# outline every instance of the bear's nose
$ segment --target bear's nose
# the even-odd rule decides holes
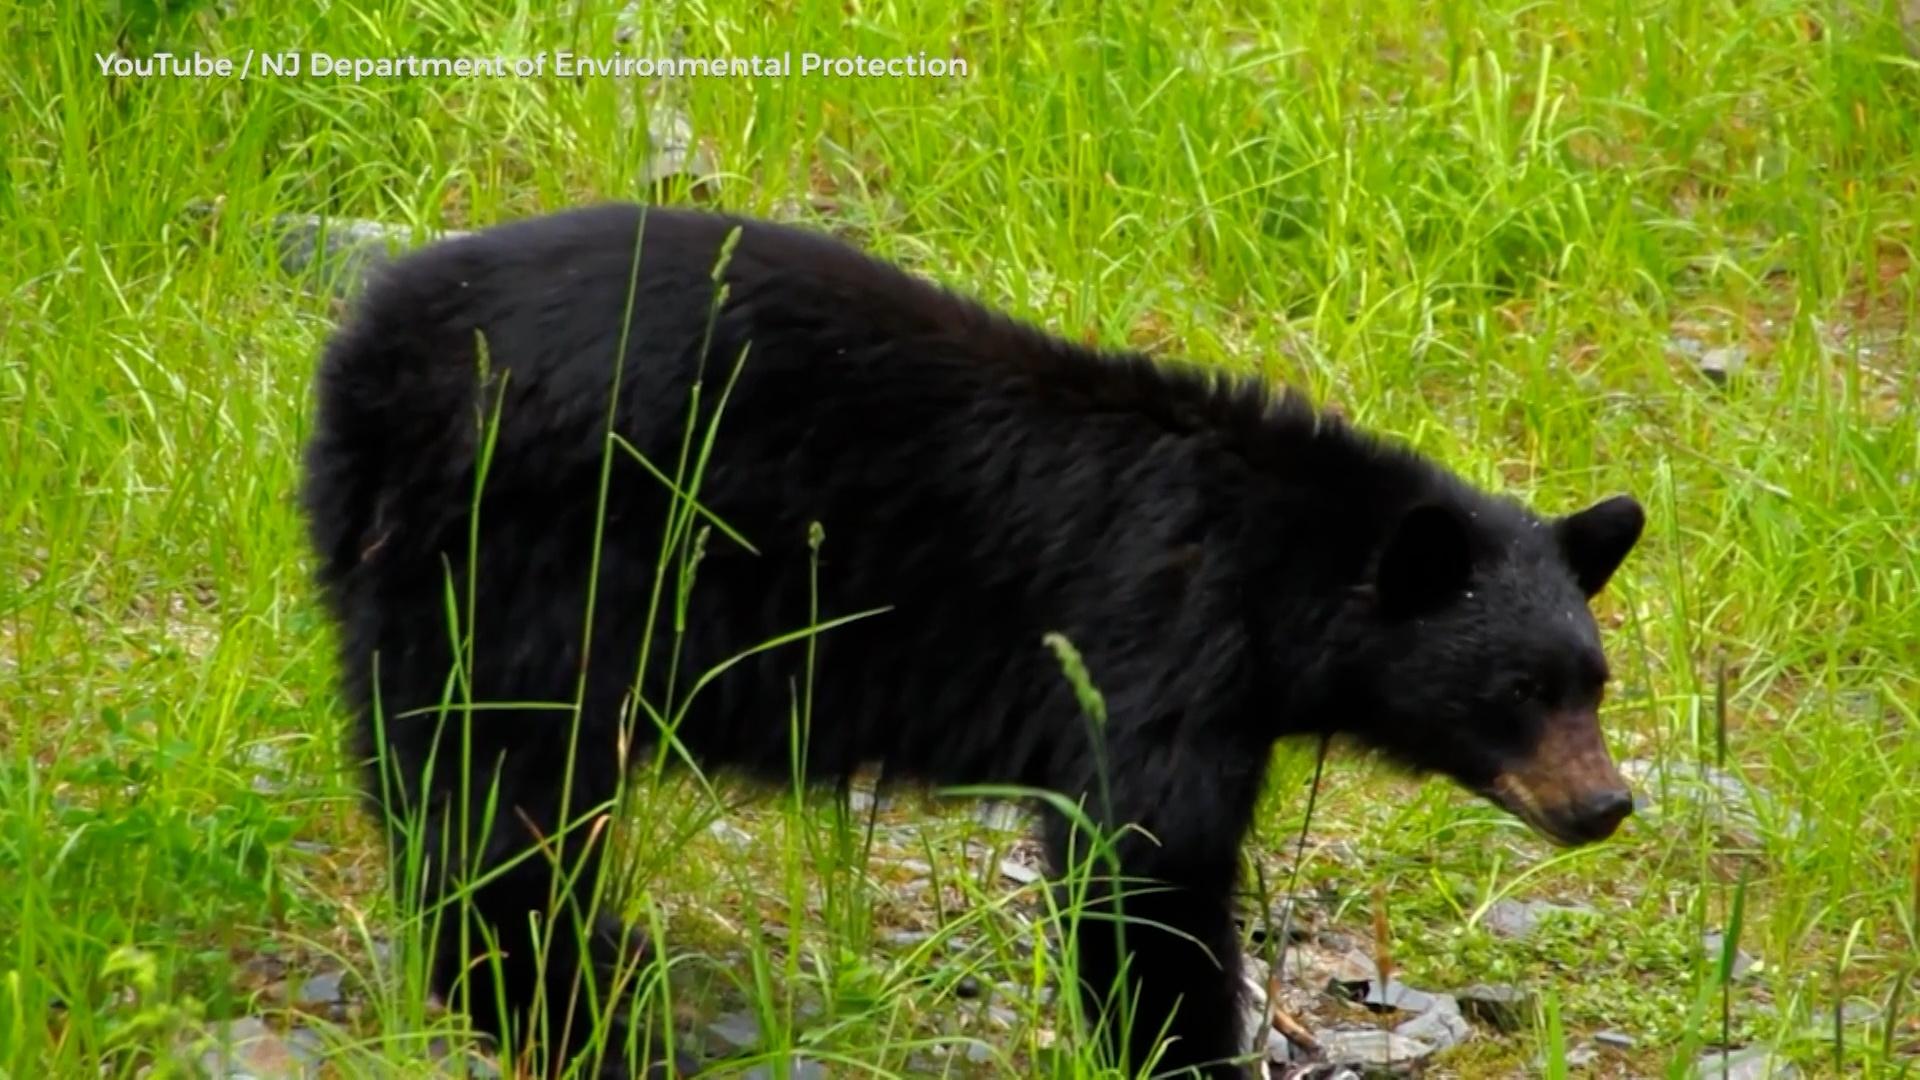
[[[1632,794],[1625,787],[1590,792],[1579,799],[1573,808],[1573,820],[1579,831],[1588,839],[1597,840],[1610,836],[1624,819],[1631,814],[1633,806]]]

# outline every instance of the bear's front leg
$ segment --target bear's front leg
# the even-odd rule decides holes
[[[1047,849],[1066,903],[1078,903],[1079,919],[1074,931],[1078,979],[1087,1020],[1131,1075],[1243,1079],[1249,1074],[1241,1030],[1242,990],[1240,946],[1232,915],[1239,846],[1257,789],[1257,779],[1229,776],[1232,768],[1219,773],[1204,769],[1164,785],[1113,784],[1114,809],[1098,816],[1123,823],[1118,833],[1109,828],[1112,857],[1092,853],[1091,839],[1056,815],[1048,823]],[[1127,804],[1143,808],[1130,815],[1119,808]]]

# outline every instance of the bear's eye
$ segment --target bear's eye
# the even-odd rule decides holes
[[[1539,682],[1531,677],[1522,676],[1514,680],[1510,686],[1510,694],[1516,703],[1530,703],[1540,698],[1541,688]]]

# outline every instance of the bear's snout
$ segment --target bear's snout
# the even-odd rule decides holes
[[[1618,788],[1591,792],[1576,800],[1569,815],[1571,830],[1585,840],[1596,841],[1610,837],[1632,811],[1633,800],[1629,790],[1623,786]]]
[[[1483,794],[1554,843],[1571,846],[1600,841],[1612,835],[1633,810],[1631,791],[1610,757],[1600,731],[1597,715],[1590,711],[1561,713],[1548,718],[1530,757],[1501,772]]]

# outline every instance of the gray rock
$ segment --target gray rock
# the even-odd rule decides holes
[[[1269,1027],[1266,1034],[1265,1045],[1266,1060],[1274,1064],[1281,1065],[1309,1060],[1311,1055],[1296,1046],[1278,1031]]]
[[[1337,974],[1330,978],[1325,988],[1329,995],[1364,1005],[1374,1012],[1393,1012],[1424,1013],[1436,1007],[1439,1001],[1436,996],[1409,986],[1392,977],[1383,981],[1373,978],[1355,981]]]
[[[892,797],[876,790],[855,787],[848,791],[848,808],[851,813],[862,815],[890,809],[893,804]]]
[[[1740,1049],[1726,1052],[1716,1050],[1703,1055],[1696,1063],[1698,1080],[1787,1080],[1798,1075],[1797,1069],[1766,1044],[1757,1043]]]
[[[1394,1028],[1395,1034],[1422,1042],[1439,1051],[1450,1049],[1469,1040],[1473,1033],[1472,1026],[1461,1013],[1456,1002],[1450,995],[1436,995],[1437,1006]]]
[[[327,1041],[318,1031],[308,1027],[301,1026],[290,1030],[285,1037],[285,1041],[291,1054],[310,1070],[318,1070],[327,1052]]]
[[[1729,974],[1732,979],[1737,980],[1758,969],[1760,962],[1752,956],[1736,946]],[[1724,933],[1718,930],[1709,932],[1703,936],[1703,947],[1709,962],[1717,967],[1721,960],[1725,945]]]
[[[297,1080],[316,1074],[316,1070],[277,1033],[258,1017],[245,1017],[211,1026],[206,1041],[210,1046],[199,1055],[199,1066],[206,1075],[224,1080]]]
[[[1265,922],[1255,921],[1253,929],[1253,942],[1264,945],[1270,928],[1284,934],[1288,944],[1299,944],[1315,940],[1317,936],[1309,922],[1310,915],[1295,911],[1292,903],[1282,902],[1274,908]]]
[[[1873,1023],[1881,1017],[1881,1009],[1873,1003],[1860,1000],[1848,1000],[1842,1004],[1838,1014],[1838,1020],[1842,1026],[1853,1026]],[[1821,1007],[1811,1010],[1809,1017],[1810,1026],[1820,1031],[1830,1032],[1834,1026],[1836,1017],[1834,1008]]]
[[[1535,996],[1526,990],[1507,984],[1477,984],[1455,994],[1461,1013],[1470,1020],[1490,1026],[1502,1032],[1510,1033],[1522,1030],[1531,1025],[1535,1006]]]
[[[1742,370],[1749,353],[1745,346],[1736,344],[1710,349],[1700,356],[1698,363],[1703,374],[1716,383],[1724,383]]]
[[[425,1055],[440,1065],[439,1075],[456,1075],[478,1077],[498,1077],[498,1068],[486,1056],[483,1048],[491,1043],[483,1036],[457,1040],[442,1036],[434,1036],[428,1041]]]
[[[1030,819],[1026,811],[1016,803],[997,801],[984,801],[975,810],[976,820],[986,828],[1004,832],[1025,832],[1029,825]]]
[[[1593,1037],[1594,1041],[1600,1045],[1615,1049],[1624,1050],[1633,1048],[1637,1044],[1637,1040],[1631,1035],[1611,1029],[1596,1032]]]
[[[1532,935],[1543,924],[1553,918],[1593,916],[1598,913],[1591,906],[1546,900],[1526,901],[1503,898],[1489,907],[1482,917],[1482,922],[1493,935],[1512,940],[1523,939]]]
[[[1417,1076],[1434,1049],[1425,1043],[1389,1032],[1374,1030],[1323,1030],[1314,1032],[1320,1042],[1324,1059],[1330,1064],[1357,1068],[1365,1077]]]
[[[1667,339],[1666,346],[1669,351],[1683,356],[1696,358],[1702,355],[1705,349],[1704,343],[1698,339],[1690,336],[1677,335]]]
[[[1041,879],[1042,875],[1041,871],[1013,859],[1009,858],[1001,860],[999,867],[1001,874],[1010,880],[1022,885],[1030,884]]]
[[[1244,980],[1244,991],[1241,997],[1241,1015],[1238,1031],[1242,1046],[1266,1041],[1274,1032],[1271,1026],[1269,994],[1267,987],[1249,978]]]
[[[1350,949],[1338,954],[1326,968],[1330,973],[1324,988],[1328,994],[1342,1000],[1357,1001],[1365,996],[1379,975],[1375,962],[1364,953],[1356,949]]]
[[[1600,1055],[1597,1047],[1589,1043],[1583,1043],[1573,1047],[1565,1052],[1563,1060],[1566,1065],[1575,1068],[1584,1068],[1591,1065],[1598,1060]]]
[[[754,839],[750,834],[722,818],[717,818],[707,826],[707,832],[724,843],[736,849],[745,849],[753,845]]]
[[[295,999],[297,1004],[305,1006],[321,1006],[333,1004],[343,1001],[342,984],[342,972],[335,971],[318,974],[304,981],[297,992]]]
[[[641,168],[638,178],[643,184],[659,184],[677,176],[685,176],[692,180],[696,191],[717,183],[717,165],[707,144],[696,138],[692,122],[685,112],[671,106],[651,109],[647,118],[648,161]]]
[[[1289,1065],[1269,1071],[1270,1080],[1367,1080],[1361,1071],[1346,1065],[1305,1063]]]
[[[279,793],[285,786],[288,775],[288,767],[284,750],[277,744],[269,742],[250,744],[243,753],[246,763],[257,770],[251,781],[251,786],[255,792],[267,795]]]
[[[736,1049],[744,1050],[754,1047],[760,1040],[760,1033],[757,1022],[751,1015],[743,1012],[732,1012],[717,1017],[706,1029],[709,1034],[718,1038]]]
[[[502,1080],[502,1072],[494,1060],[473,1049],[455,1053],[443,1040],[436,1040],[429,1052],[439,1061],[434,1076],[467,1080]]]
[[[366,275],[414,244],[415,231],[406,226],[359,218],[336,218],[312,214],[287,214],[274,217],[272,228],[281,266],[288,274],[313,273],[320,276],[335,294],[344,296],[355,291]],[[433,232],[421,235],[421,240],[434,239]],[[449,231],[444,236],[460,235]]]
[[[987,1064],[993,1060],[994,1054],[992,1047],[982,1041],[968,1041],[964,1056],[971,1063],[979,1065]]]
[[[1435,995],[1410,987],[1390,977],[1383,983],[1375,981],[1370,986],[1359,1002],[1375,1012],[1391,1012],[1424,1013],[1436,1008],[1437,1002]]]
[[[1635,784],[1635,814],[1656,820],[1668,813],[1668,802],[1696,806],[1730,839],[1746,847],[1758,846],[1761,835],[1774,832],[1791,839],[1804,837],[1809,829],[1804,817],[1790,808],[1781,808],[1765,789],[1738,776],[1708,765],[1679,761],[1659,763],[1646,759],[1629,759],[1620,763],[1620,772]]]
[[[246,977],[256,982],[267,983],[280,981],[287,973],[287,964],[283,958],[273,954],[259,953],[248,957],[242,965],[242,970]]]
[[[932,931],[918,930],[894,929],[880,932],[877,939],[883,945],[898,949],[912,949],[932,939],[934,935]]]

